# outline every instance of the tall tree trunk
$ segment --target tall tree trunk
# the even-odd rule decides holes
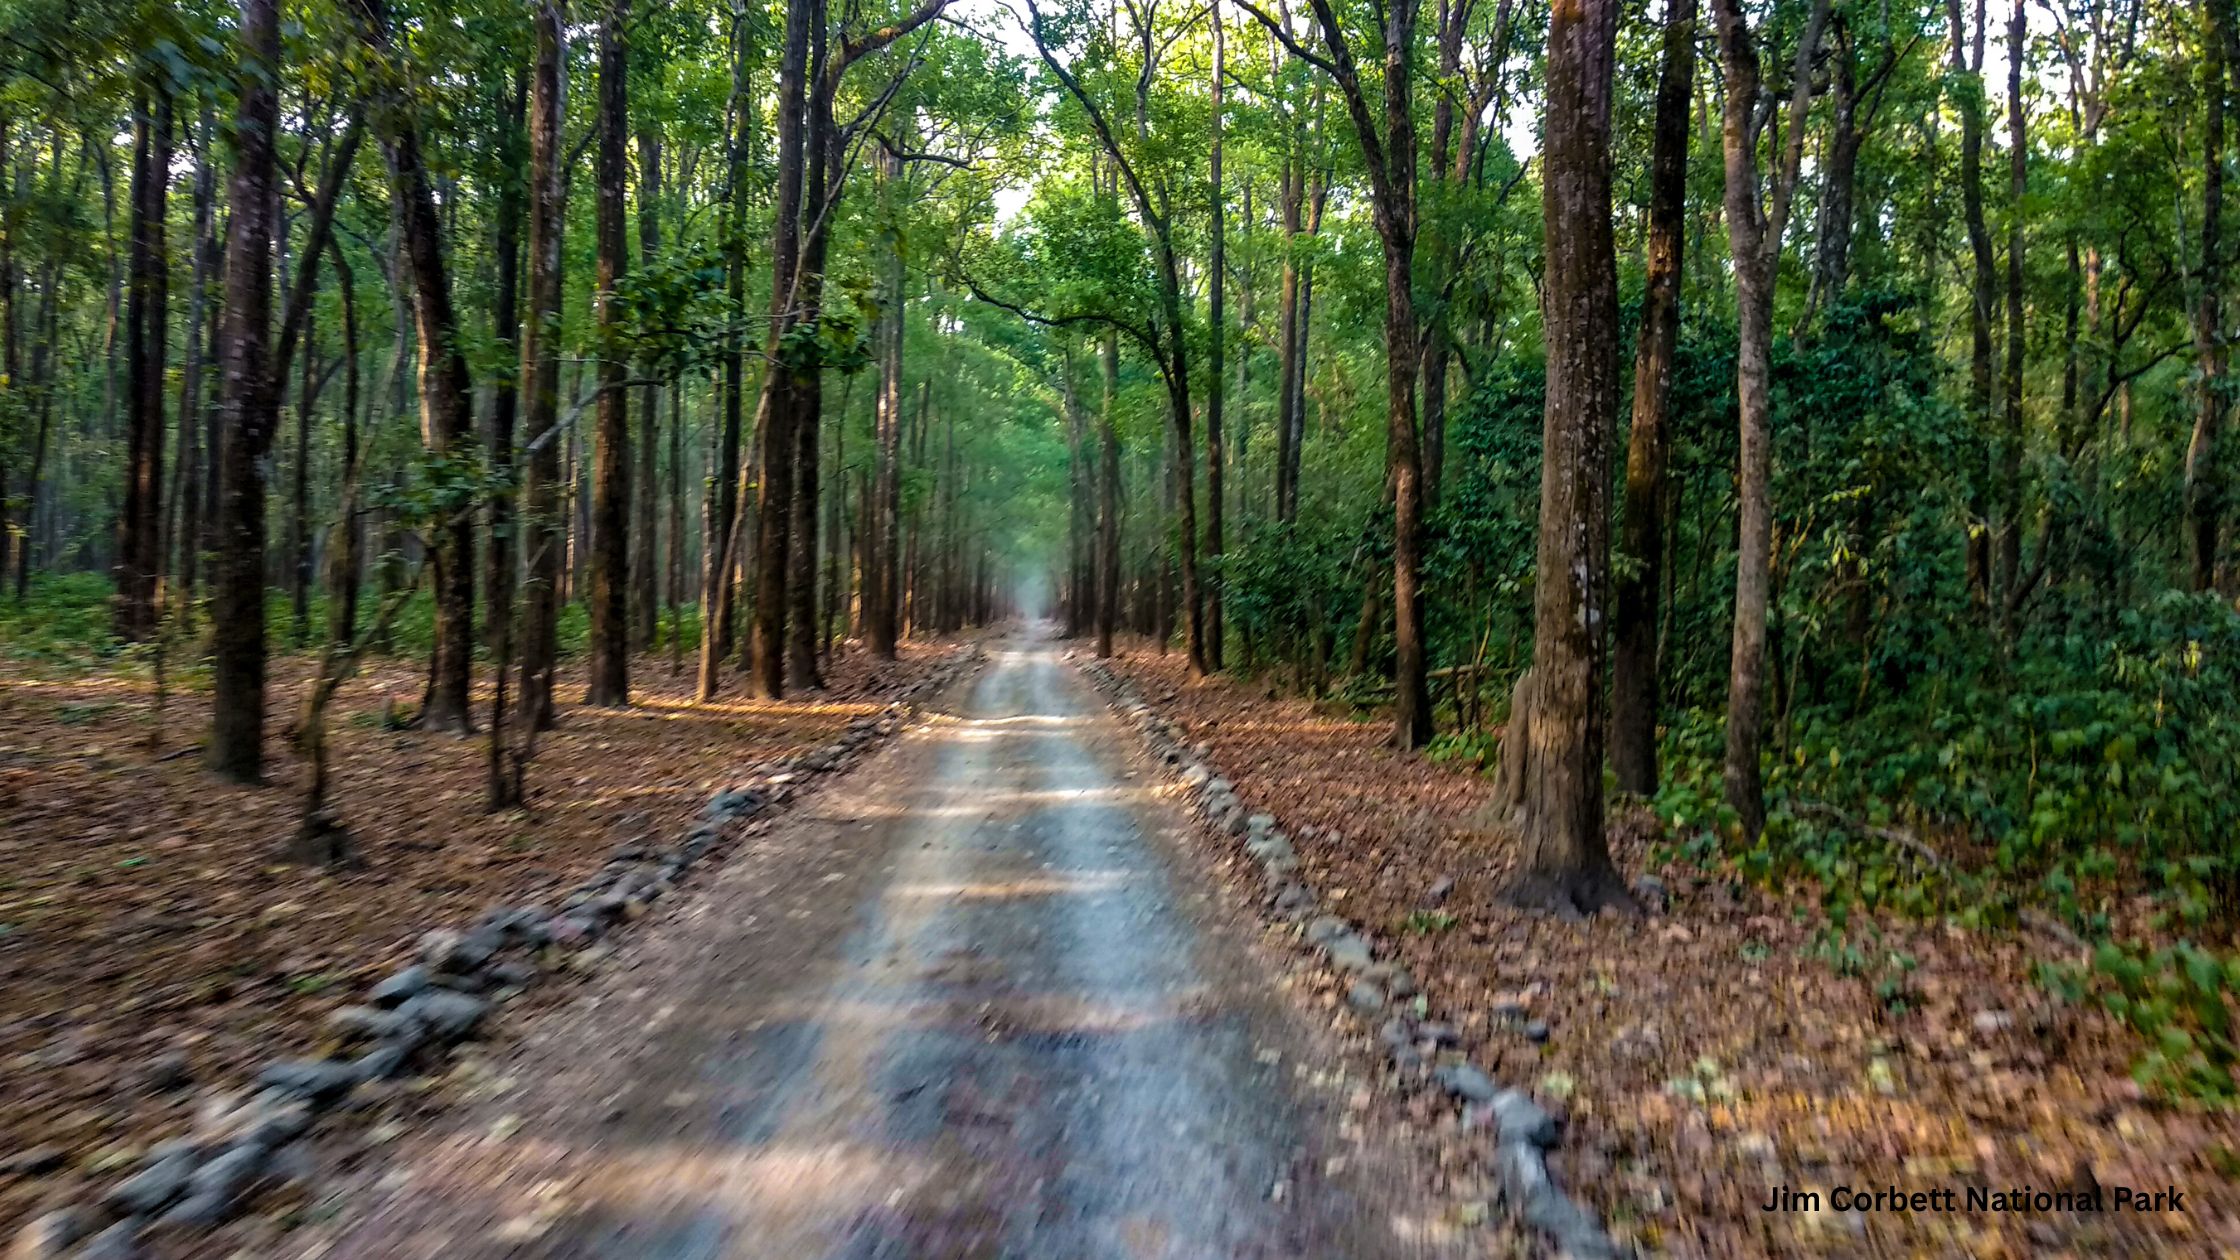
[[[1962,131],[1960,178],[1964,217],[1972,260],[1968,412],[1974,432],[1990,433],[1993,368],[1992,318],[1997,295],[1993,251],[1984,208],[1983,187],[1984,104],[1981,79],[1983,7],[1987,0],[1977,0],[1973,57],[1962,0],[1947,0],[1951,72],[1955,80]],[[1970,577],[1978,595],[1988,598],[1992,588],[1991,541],[2005,526],[2004,509],[1996,489],[2005,479],[1994,445],[1992,465],[1977,472],[1976,515],[1985,527],[1974,532],[1970,545]]]
[[[875,460],[872,528],[865,540],[866,569],[864,584],[865,623],[870,650],[876,659],[892,661],[896,657],[899,605],[896,567],[898,561],[902,367],[906,329],[903,295],[905,272],[898,188],[903,168],[900,153],[890,148],[884,153],[880,191],[886,246],[880,261],[882,307],[879,328],[879,382],[875,405]]]
[[[1205,551],[1211,576],[1205,631],[1206,667],[1218,671],[1223,665],[1222,575],[1224,490],[1224,444],[1223,417],[1226,268],[1222,170],[1223,154],[1222,118],[1226,44],[1220,0],[1213,0],[1209,15],[1213,30],[1213,56],[1210,76],[1211,132],[1209,159],[1210,198],[1209,321],[1206,418],[1207,479],[1207,514]]]
[[[204,420],[204,329],[208,316],[208,287],[216,271],[215,174],[208,150],[215,127],[206,107],[198,125],[190,134],[194,173],[192,246],[193,254],[182,343],[183,355],[174,485],[177,512],[166,514],[174,523],[166,553],[174,557],[172,569],[183,591],[191,593],[197,585],[202,526],[201,508],[204,456],[201,439]]]
[[[740,460],[742,436],[744,375],[743,335],[737,320],[725,331],[721,368],[722,415],[706,491],[700,642],[695,697],[704,704],[720,692],[722,663],[734,641],[733,574],[741,548]],[[727,296],[733,310],[743,310],[748,263],[746,240],[749,176],[749,125],[756,111],[748,89],[749,36],[744,10],[735,11],[732,33],[731,127],[727,138],[727,197],[723,212]]]
[[[486,640],[495,656],[511,654],[517,641],[514,622],[517,496],[514,484],[519,403],[524,382],[519,369],[520,224],[524,214],[525,189],[524,146],[527,75],[517,71],[510,85],[498,93],[498,177],[493,238],[495,289],[493,300],[493,336],[504,363],[493,390],[487,446],[490,469],[500,488],[490,496],[486,511],[487,533],[484,572]],[[502,706],[492,705],[493,721],[504,715]],[[502,747],[502,732],[492,734]]]
[[[1275,518],[1288,524],[1296,517],[1300,397],[1292,385],[1301,368],[1301,265],[1297,256],[1305,187],[1304,123],[1295,120],[1284,169],[1279,211],[1284,251],[1279,286],[1279,360],[1277,396],[1277,450],[1274,477]]]
[[[2218,452],[2224,414],[2229,405],[2223,387],[2226,365],[2220,259],[2224,152],[2224,97],[2227,87],[2231,0],[2204,0],[2200,83],[2203,105],[2203,197],[2198,304],[2195,333],[2200,380],[2195,420],[2184,463],[2183,495],[2191,552],[2191,586],[2198,591],[2211,590],[2216,579],[2225,490]]]
[[[330,644],[350,644],[357,637],[357,604],[362,568],[362,529],[357,517],[361,468],[359,412],[361,390],[360,369],[360,341],[354,297],[354,276],[339,242],[330,241],[330,256],[336,272],[339,305],[344,325],[344,399],[342,409],[343,450],[340,491],[334,524],[327,551],[328,591],[328,620],[327,639]]]
[[[1120,448],[1114,416],[1114,401],[1117,390],[1118,345],[1116,335],[1108,331],[1101,345],[1102,388],[1099,422],[1102,445],[1100,468],[1098,535],[1098,595],[1096,617],[1096,656],[1101,659],[1111,658],[1120,598]]]
[[[535,46],[530,78],[526,317],[522,324],[519,378],[525,391],[523,517],[527,583],[521,627],[517,719],[533,730],[548,729],[554,722],[553,686],[556,666],[558,602],[565,543],[560,493],[559,372],[566,186],[561,145],[565,106],[567,15],[564,0],[539,0],[533,12]]]
[[[599,31],[599,74],[596,322],[600,351],[589,592],[590,658],[586,704],[606,707],[627,706],[630,637],[629,521],[631,474],[627,365],[617,344],[622,322],[617,291],[627,269],[627,149],[628,137],[626,0],[608,0],[602,10]]]
[[[236,782],[261,783],[266,653],[264,607],[265,461],[277,421],[277,397],[270,361],[271,249],[277,206],[274,142],[278,128],[279,35],[277,0],[240,0],[241,58],[233,146],[220,405],[224,428],[219,461],[220,493],[213,578],[213,727],[206,754],[211,769]]]
[[[780,358],[785,336],[800,318],[801,295],[796,292],[800,266],[803,179],[806,165],[807,89],[812,28],[821,27],[823,10],[820,0],[789,0],[777,100],[778,158],[771,249],[772,294],[766,370],[758,418],[758,441],[762,462],[758,489],[754,613],[750,649],[757,691],[766,699],[782,698],[786,689],[785,638],[798,444],[796,406],[800,366]]]
[[[168,335],[168,287],[167,198],[172,152],[172,98],[160,75],[151,71],[135,96],[127,342],[129,407],[125,493],[115,553],[116,588],[115,631],[124,640],[151,638],[156,628],[156,589],[162,571],[161,532],[163,446],[165,434],[165,364]],[[11,368],[11,382],[21,375]]]
[[[419,387],[424,447],[438,460],[452,459],[472,440],[471,383],[452,302],[443,234],[432,177],[426,165],[410,98],[400,85],[391,85],[373,105],[397,199],[402,208],[403,242],[413,291],[415,320],[421,351]],[[431,663],[430,690],[422,721],[429,729],[471,733],[470,696],[473,664],[474,512],[460,509],[428,523],[436,596],[435,640]],[[391,53],[386,0],[354,0],[368,43],[384,58]]]
[[[2024,264],[2028,134],[2022,89],[2027,29],[2024,0],[2017,0],[2009,28],[2009,64],[2007,86],[2010,140],[2010,176],[2006,271],[2006,337],[2003,385],[2004,423],[1996,444],[2003,520],[1998,539],[1996,623],[2004,634],[2020,588],[2021,510],[2025,344]]]
[[[1547,352],[1533,662],[1503,745],[1503,758],[1524,761],[1521,829],[1527,857],[1509,896],[1524,904],[1590,913],[1606,904],[1631,905],[1609,858],[1602,823],[1604,605],[1608,550],[1609,444],[1618,405],[1616,273],[1611,213],[1610,110],[1618,0],[1561,0],[1552,9],[1547,48],[1547,127],[1543,149],[1546,244],[1544,323]]]
[[[1664,534],[1671,380],[1678,337],[1690,110],[1694,84],[1697,0],[1667,0],[1652,152],[1646,285],[1634,367],[1635,376],[1622,511],[1622,552],[1628,561],[1615,581],[1610,757],[1618,788],[1645,796],[1657,791],[1656,721],[1660,698],[1657,645]]]
[[[645,364],[649,381],[640,390],[641,421],[633,484],[636,502],[633,518],[631,577],[635,621],[632,639],[637,650],[651,650],[655,639],[659,612],[658,525],[659,480],[657,475],[660,386],[651,380],[657,365]],[[637,211],[641,267],[651,267],[660,249],[661,149],[659,130],[649,124],[641,127],[636,141],[640,184]]]
[[[1811,95],[1809,68],[1827,17],[1829,0],[1818,0],[1802,34],[1792,67],[1786,128],[1772,127],[1771,146],[1782,162],[1763,203],[1757,151],[1761,73],[1758,48],[1735,0],[1712,0],[1725,80],[1722,119],[1725,212],[1735,270],[1738,336],[1737,381],[1739,443],[1737,564],[1723,777],[1726,800],[1739,814],[1745,834],[1755,839],[1764,826],[1764,804],[1760,758],[1771,569],[1771,448],[1769,398],[1774,288],[1779,251],[1802,158],[1804,122]]]

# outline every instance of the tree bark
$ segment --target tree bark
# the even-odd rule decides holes
[[[723,663],[734,640],[733,573],[740,550],[740,461],[743,417],[744,363],[743,335],[736,320],[725,333],[721,370],[722,412],[706,493],[699,656],[694,698],[704,704],[720,693]],[[754,108],[748,89],[749,38],[743,9],[735,14],[732,35],[731,127],[727,138],[727,198],[723,213],[727,297],[733,310],[743,310],[748,262],[746,246],[747,197],[750,173],[748,136]]]
[[[520,379],[526,392],[522,532],[527,578],[520,639],[520,686],[515,718],[532,730],[549,729],[554,723],[553,684],[557,658],[558,600],[565,544],[562,514],[559,418],[559,345],[564,274],[562,260],[566,190],[562,157],[567,17],[564,0],[540,0],[533,12],[535,47],[530,79],[528,215],[527,231],[528,307],[522,326]]]
[[[1545,221],[1544,332],[1547,349],[1541,489],[1534,605],[1533,689],[1526,735],[1532,771],[1523,784],[1524,865],[1508,896],[1522,904],[1589,913],[1605,905],[1631,905],[1608,856],[1603,824],[1605,593],[1608,547],[1609,445],[1618,405],[1616,272],[1611,213],[1610,115],[1618,0],[1557,0],[1552,9],[1546,56],[1548,107],[1542,159]]]
[[[608,0],[602,9],[599,32],[599,75],[596,322],[599,341],[599,377],[589,590],[590,656],[586,704],[602,707],[627,706],[630,638],[629,522],[631,501],[628,366],[618,342],[622,324],[617,291],[627,268],[627,0]]]
[[[1950,58],[1962,128],[1960,179],[1964,217],[1972,262],[1968,414],[1975,432],[1990,433],[1993,368],[1992,318],[1997,296],[1994,259],[1983,199],[1984,108],[1981,78],[1983,7],[1987,0],[1978,0],[1973,57],[1962,0],[1947,0]],[[1976,514],[1984,527],[1975,531],[1970,543],[1970,577],[1978,596],[1988,600],[1993,587],[1991,540],[2005,527],[2005,508],[1994,489],[2006,479],[1994,446],[1993,463],[1977,474]]]
[[[424,447],[438,462],[451,460],[473,439],[470,398],[471,382],[460,340],[432,177],[425,164],[417,122],[401,85],[391,85],[376,101],[375,112],[403,222],[403,243],[413,291],[414,317],[421,347],[420,390]],[[442,519],[429,522],[431,561],[435,565],[436,619],[429,695],[422,722],[429,729],[468,733],[473,729],[470,701],[473,662],[474,512],[450,509]],[[391,52],[386,0],[355,0],[368,44],[384,58]]]
[[[205,756],[212,770],[236,782],[261,783],[265,669],[264,606],[265,464],[277,419],[277,398],[270,360],[271,253],[276,214],[274,141],[278,127],[279,32],[277,0],[241,0],[239,32],[241,47],[230,199],[220,406],[223,425],[213,581],[213,728]]]
[[[524,381],[519,369],[520,302],[520,228],[525,203],[524,134],[528,75],[517,71],[511,83],[497,92],[498,167],[493,244],[495,279],[493,306],[493,339],[504,357],[491,400],[487,453],[491,473],[499,488],[491,494],[486,508],[487,536],[484,573],[486,639],[494,658],[512,655],[517,639],[514,623],[517,495],[514,482],[519,404]],[[492,704],[493,723],[504,718],[504,706]],[[494,733],[495,746],[502,747],[502,734]]]
[[[1760,755],[1771,570],[1771,447],[1769,399],[1774,288],[1779,251],[1802,158],[1803,126],[1811,92],[1809,67],[1828,13],[1828,0],[1818,0],[1799,43],[1792,69],[1786,128],[1775,127],[1769,142],[1782,161],[1763,204],[1757,151],[1759,94],[1762,77],[1757,46],[1735,0],[1712,0],[1725,81],[1722,120],[1725,211],[1735,272],[1738,334],[1737,385],[1739,440],[1737,565],[1723,774],[1725,795],[1751,839],[1763,831],[1764,809]]]
[[[1678,335],[1680,284],[1684,258],[1687,163],[1696,53],[1697,0],[1667,0],[1652,152],[1645,295],[1634,365],[1634,387],[1622,511],[1622,553],[1627,561],[1615,580],[1610,760],[1618,788],[1647,797],[1657,790],[1656,721],[1661,696],[1657,645],[1664,536],[1670,393]]]
[[[163,448],[165,433],[165,364],[168,335],[168,290],[169,258],[166,209],[172,150],[172,97],[160,74],[151,71],[136,93],[134,113],[134,170],[131,190],[129,288],[127,319],[128,407],[125,491],[115,550],[115,630],[118,637],[133,642],[151,637],[156,629],[156,590],[162,572],[161,531]]]
[[[634,615],[633,646],[642,652],[652,649],[656,635],[659,609],[658,526],[659,479],[657,475],[660,386],[650,380],[641,387],[639,444],[633,467],[634,506],[630,565]],[[641,268],[652,265],[660,249],[661,146],[659,129],[647,123],[637,134],[639,185],[637,212]],[[644,365],[648,378],[653,377],[657,364]]]
[[[822,0],[789,0],[778,90],[778,160],[771,247],[772,295],[766,369],[758,418],[757,440],[761,455],[757,508],[754,617],[749,648],[757,693],[768,699],[782,699],[786,689],[785,638],[798,443],[796,405],[798,371],[785,339],[799,319],[798,281],[802,224],[802,187],[806,163],[807,89],[812,28],[822,26]]]

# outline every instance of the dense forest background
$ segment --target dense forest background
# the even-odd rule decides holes
[[[98,652],[208,697],[210,770],[254,782],[272,762],[268,657],[319,651],[298,738],[367,653],[426,658],[417,723],[486,738],[494,807],[527,792],[560,661],[585,656],[590,703],[626,706],[645,670],[691,670],[699,696],[809,692],[833,658],[1048,605],[1100,655],[1132,641],[1387,720],[1399,747],[1487,764],[1534,858],[1519,897],[1569,910],[1627,902],[1600,837],[1608,787],[1648,798],[1693,852],[1765,878],[1818,880],[1829,901],[2006,923],[2037,915],[2096,942],[2158,915],[2150,945],[2105,944],[2087,976],[2150,1034],[2150,1073],[2193,1092],[2231,1092],[2240,722],[2226,111],[2240,49],[2228,0],[1773,1],[1466,0],[920,4],[244,0],[238,5],[0,0],[0,501],[16,654]]]

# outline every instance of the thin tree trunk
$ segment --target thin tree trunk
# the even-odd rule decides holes
[[[1631,426],[1628,438],[1621,547],[1628,562],[1615,581],[1610,759],[1619,789],[1647,796],[1657,788],[1656,722],[1660,696],[1657,645],[1669,439],[1668,411],[1679,324],[1680,283],[1683,265],[1690,102],[1694,91],[1697,0],[1667,0],[1652,152],[1647,271],[1643,311],[1636,349]]]
[[[129,410],[124,500],[115,552],[116,596],[115,630],[119,638],[136,641],[151,637],[156,631],[156,589],[163,569],[161,538],[163,443],[165,432],[165,364],[168,335],[168,285],[167,198],[172,152],[172,97],[161,76],[151,73],[136,94],[127,334]],[[11,367],[11,381],[21,376]]]
[[[1209,13],[1213,29],[1213,53],[1210,81],[1212,130],[1209,157],[1210,194],[1209,323],[1206,418],[1207,484],[1207,512],[1205,552],[1211,574],[1205,619],[1205,668],[1217,671],[1223,667],[1222,575],[1224,490],[1224,448],[1223,415],[1226,269],[1222,171],[1222,117],[1226,43],[1220,1],[1214,0]]]
[[[636,498],[630,563],[635,623],[632,638],[636,650],[651,650],[656,636],[659,609],[658,526],[659,479],[657,474],[660,386],[651,380],[654,365],[647,364],[648,383],[641,388],[639,445],[634,465],[633,490]],[[637,209],[641,269],[652,265],[660,249],[661,148],[659,131],[648,124],[638,132],[637,149],[640,185]]]
[[[2217,452],[2227,403],[2222,383],[2226,367],[2220,259],[2224,152],[2224,113],[2231,0],[2204,0],[2200,82],[2203,104],[2203,201],[2200,255],[2201,269],[2195,332],[2200,378],[2196,415],[2184,462],[2183,496],[2191,553],[2191,586],[2198,591],[2211,590],[2216,579],[2225,490]]]

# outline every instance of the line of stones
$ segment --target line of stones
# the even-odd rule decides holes
[[[636,840],[621,844],[601,867],[554,908],[494,905],[468,928],[429,930],[419,941],[416,960],[370,987],[360,1002],[331,1011],[324,1022],[332,1052],[324,1057],[271,1061],[247,1089],[212,1091],[201,1100],[190,1135],[154,1144],[131,1175],[92,1201],[57,1208],[34,1219],[15,1237],[9,1260],[125,1260],[138,1254],[140,1238],[149,1230],[188,1231],[212,1227],[240,1213],[265,1183],[308,1176],[310,1161],[296,1143],[310,1131],[318,1114],[343,1102],[359,1086],[433,1068],[459,1043],[471,1037],[498,1003],[517,996],[541,977],[537,962],[582,964],[606,934],[639,917],[675,887],[695,865],[742,835],[747,824],[793,798],[815,776],[839,772],[900,727],[921,700],[981,658],[976,647],[959,652],[903,691],[878,715],[855,718],[832,742],[755,766],[738,785],[717,792],[674,846],[664,849]]]
[[[1082,668],[1122,715],[1140,730],[1155,757],[1176,774],[1215,835],[1236,841],[1264,872],[1263,905],[1276,920],[1302,926],[1299,938],[1342,978],[1350,978],[1345,1004],[1372,1028],[1405,1088],[1439,1090],[1459,1104],[1464,1129],[1494,1132],[1494,1163],[1508,1203],[1525,1223],[1543,1232],[1567,1257],[1616,1257],[1622,1253],[1593,1215],[1554,1185],[1545,1154],[1560,1142],[1562,1124],[1521,1089],[1502,1087],[1455,1049],[1458,1038],[1452,1025],[1422,1018],[1430,1003],[1405,968],[1378,958],[1372,939],[1340,916],[1319,912],[1316,894],[1300,877],[1297,853],[1273,814],[1248,810],[1230,781],[1219,776],[1206,760],[1207,745],[1189,745],[1182,730],[1142,699],[1135,686],[1098,661],[1086,661]],[[1544,1027],[1528,1030],[1544,1038]]]

